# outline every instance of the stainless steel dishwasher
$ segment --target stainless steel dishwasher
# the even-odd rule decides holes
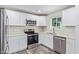
[[[66,52],[66,37],[56,36],[52,37],[54,38],[53,43],[54,51],[60,53],[61,54],[65,54]]]

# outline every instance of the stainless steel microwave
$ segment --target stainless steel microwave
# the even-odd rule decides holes
[[[36,24],[36,20],[26,20],[26,25],[29,26],[35,26]]]

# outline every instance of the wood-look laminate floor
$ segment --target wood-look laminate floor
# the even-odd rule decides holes
[[[38,45],[38,46],[31,48],[27,50],[28,49],[20,51],[13,54],[57,54],[57,53],[41,45]]]

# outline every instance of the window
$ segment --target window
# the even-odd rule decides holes
[[[54,20],[52,22],[52,26],[54,26],[55,28],[56,24],[56,18],[51,19]]]
[[[57,17],[59,18],[52,18],[52,26],[59,28],[61,27],[61,22],[62,24],[61,17]]]

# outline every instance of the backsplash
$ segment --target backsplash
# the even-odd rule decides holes
[[[55,33],[58,35],[62,35],[71,36],[75,36],[75,30],[74,26],[72,27],[62,27],[62,29],[55,29]]]
[[[24,35],[24,34],[23,30],[24,32],[24,27],[13,26],[9,26],[11,27],[8,27],[8,31],[7,29],[8,35],[13,35],[11,36],[16,35]]]
[[[12,35],[12,36],[17,35],[24,35],[25,33],[24,34],[24,29],[34,29],[36,33],[43,32],[43,29],[41,27],[33,26],[28,26],[24,27],[20,26],[12,26],[8,27],[8,30],[7,31],[9,36]]]
[[[40,27],[23,27],[11,26],[13,27],[9,27],[7,31],[8,31],[8,35],[24,35],[25,33],[24,34],[24,29],[34,29],[36,33],[44,32],[49,33],[53,33],[53,27],[49,28],[51,27],[42,27],[44,28]],[[62,29],[55,29],[55,34],[60,35],[67,35],[71,36],[75,35],[75,28],[73,27],[62,27]]]
[[[25,29],[35,29],[33,30],[37,33],[44,31],[43,30],[41,27],[36,26],[26,26]]]

